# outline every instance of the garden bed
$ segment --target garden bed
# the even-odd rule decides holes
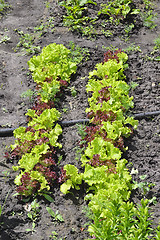
[[[117,48],[125,50],[128,55],[128,69],[125,70],[126,80],[128,84],[133,86],[138,85],[135,89],[131,88],[130,95],[134,97],[134,108],[130,110],[130,114],[160,110],[159,90],[160,78],[159,80],[160,70],[159,62],[153,59],[157,57],[157,53],[150,55],[155,45],[154,41],[160,34],[159,22],[160,10],[160,6],[159,1],[155,2],[156,6],[154,11],[157,15],[155,22],[158,25],[152,29],[146,27],[139,16],[135,17],[135,27],[126,37],[123,25],[120,27],[115,26],[113,35],[107,37],[98,29],[96,34],[85,36],[76,31],[72,31],[63,25],[63,16],[66,10],[55,1],[48,1],[48,5],[42,1],[8,1],[10,7],[5,10],[0,20],[1,24],[0,31],[0,101],[1,108],[0,117],[0,126],[4,128],[24,126],[28,123],[25,114],[28,109],[32,107],[32,101],[33,96],[24,97],[27,90],[35,90],[35,84],[29,71],[27,63],[33,55],[39,54],[44,47],[51,43],[62,44],[69,48],[74,44],[84,50],[84,57],[78,65],[76,74],[72,75],[69,87],[65,89],[58,105],[59,109],[62,113],[62,120],[73,120],[86,118],[85,110],[88,106],[88,95],[86,91],[86,86],[88,82],[88,73],[94,69],[96,64],[102,62],[104,55],[108,47],[112,49]],[[39,205],[34,229],[31,220],[28,216],[30,203],[33,199],[26,203],[17,199],[14,182],[17,172],[12,171],[12,166],[17,164],[16,160],[10,161],[3,157],[11,144],[14,144],[15,137],[1,137],[0,142],[1,146],[0,153],[1,158],[0,163],[0,189],[1,197],[0,204],[3,208],[0,222],[1,234],[1,239],[27,239],[25,240],[38,239],[44,240],[51,239],[84,239],[89,238],[89,234],[85,225],[88,220],[83,211],[87,204],[84,199],[86,192],[86,184],[82,185],[79,191],[75,190],[71,193],[64,195],[60,192],[58,183],[49,194],[55,200],[51,203],[43,197],[37,197]],[[160,181],[160,163],[159,150],[160,135],[159,122],[160,116],[153,116],[139,119],[138,127],[132,136],[125,140],[125,146],[128,146],[128,150],[124,153],[124,157],[128,160],[128,167],[130,171],[137,170],[133,176],[133,181],[142,182],[141,191],[137,189],[133,192],[132,197],[133,202],[138,203],[143,196],[143,191],[147,189],[148,185],[154,184],[147,193],[148,198],[156,197],[157,203],[150,206],[153,213],[153,224],[154,228],[159,222],[160,210]],[[63,127],[63,133],[59,141],[63,147],[61,151],[62,158],[58,167],[62,167],[67,164],[72,164],[81,169],[79,160],[77,160],[77,149],[80,138],[77,125]],[[33,37],[32,45],[25,48],[22,42],[16,47],[20,40],[20,36],[24,36],[25,41],[27,42],[27,32]],[[48,206],[55,212],[57,211],[63,218],[58,220],[50,215],[47,210]],[[93,16],[98,6],[88,6],[90,15]],[[136,1],[136,8],[142,7],[141,1]],[[146,177],[143,181],[140,177],[145,175]],[[103,20],[100,18],[98,24]],[[27,49],[29,55],[25,54]],[[32,231],[27,231],[26,229],[34,230]],[[23,47],[25,51],[21,51]]]

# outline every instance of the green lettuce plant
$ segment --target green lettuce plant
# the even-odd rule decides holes
[[[88,162],[94,157],[94,155],[98,154],[99,156],[99,160],[101,161],[112,160],[116,160],[121,158],[121,152],[118,148],[114,147],[114,145],[110,142],[106,141],[99,137],[95,137],[95,139],[89,143],[86,149],[83,154],[81,159],[82,165],[83,166]]]
[[[78,190],[80,189],[79,184],[83,183],[82,182],[82,174],[80,174],[79,175],[78,170],[74,165],[68,164],[69,165],[65,165],[64,168],[66,178],[64,180],[66,181],[61,185],[60,189],[62,193],[67,194],[71,188],[74,188]]]
[[[150,215],[148,211],[148,200],[141,200],[141,205],[135,206],[132,202],[126,201],[128,202],[122,201],[122,202],[117,199],[112,199],[112,201],[109,201],[105,194],[100,197],[100,196],[92,202],[91,208],[94,213],[92,219],[95,223],[90,225],[88,230],[93,237],[94,235],[94,239],[108,240],[115,239],[119,240],[126,239],[126,240],[131,239],[137,240],[139,239],[146,240],[150,236],[152,236],[153,229],[150,226],[151,222],[149,219]]]
[[[71,75],[76,72],[77,67],[70,57],[70,50],[65,47],[65,46],[61,44],[57,44],[53,43],[43,48],[41,54],[37,56],[33,56],[29,61],[28,64],[34,80],[40,88],[38,93],[41,97],[43,102],[47,102],[51,99],[55,100],[53,99],[57,96],[56,95],[60,90],[60,88],[64,81],[65,81],[66,84],[69,83]]]

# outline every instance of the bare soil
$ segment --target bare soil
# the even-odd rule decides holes
[[[0,39],[6,35],[10,39],[0,44],[0,128],[24,126],[26,123],[26,118],[25,114],[27,110],[32,104],[28,98],[23,99],[20,95],[29,89],[34,90],[34,84],[30,74],[29,74],[27,62],[33,55],[23,55],[20,48],[16,53],[14,50],[19,40],[19,36],[15,30],[32,33],[34,28],[46,22],[50,17],[54,17],[54,32],[49,28],[43,33],[41,37],[36,39],[35,44],[41,48],[51,43],[63,44],[68,47],[70,41],[74,42],[77,46],[88,48],[89,54],[88,59],[84,59],[78,67],[77,73],[71,80],[70,87],[74,86],[77,91],[76,97],[72,96],[69,90],[66,90],[64,97],[61,101],[61,108],[68,111],[63,111],[63,120],[86,118],[85,110],[87,106],[87,95],[85,88],[89,71],[93,70],[94,66],[103,60],[103,55],[105,51],[104,47],[115,46],[113,47],[125,49],[133,43],[141,48],[141,52],[135,49],[129,52],[128,69],[125,74],[127,83],[135,82],[139,84],[130,94],[134,97],[135,108],[131,110],[131,114],[136,113],[160,110],[160,66],[158,61],[151,61],[147,58],[153,50],[154,44],[154,39],[158,37],[160,33],[160,28],[159,24],[160,16],[160,4],[157,0],[155,10],[157,27],[152,30],[145,27],[141,19],[136,19],[137,24],[134,30],[130,33],[130,37],[128,41],[124,41],[121,36],[122,28],[114,29],[114,33],[112,37],[106,38],[103,34],[99,34],[96,38],[87,38],[76,32],[69,31],[62,23],[64,9],[59,6],[57,1],[49,0],[50,6],[48,9],[43,0],[7,0],[11,7],[1,16],[0,23]],[[73,194],[69,194],[65,196],[60,192],[58,186],[53,189],[51,195],[54,200],[53,204],[42,198],[38,198],[40,206],[40,213],[36,223],[35,232],[27,232],[26,228],[32,228],[32,223],[27,214],[26,207],[27,203],[20,202],[15,196],[15,187],[14,180],[16,173],[12,171],[12,166],[17,162],[7,162],[4,156],[5,151],[9,149],[10,144],[14,144],[14,137],[1,137],[0,142],[0,206],[5,202],[0,222],[0,239],[5,240],[15,240],[19,239],[32,240],[41,240],[56,239],[51,236],[53,230],[58,234],[57,239],[77,240],[86,239],[89,235],[84,224],[89,220],[82,211],[86,204],[84,200],[85,192],[85,186],[82,186],[80,191],[73,191]],[[149,192],[148,197],[157,197],[157,204],[151,206],[153,213],[153,225],[155,226],[159,223],[160,211],[160,150],[159,146],[160,140],[160,126],[159,124],[160,116],[146,118],[140,119],[138,127],[133,136],[126,140],[126,146],[128,146],[128,150],[123,156],[129,161],[128,168],[138,169],[138,175],[133,175],[134,181],[140,181],[139,175],[147,175],[145,181],[155,184]],[[75,160],[76,156],[76,148],[80,138],[76,126],[64,128],[61,140],[63,147],[63,158],[61,161],[60,166],[70,163],[79,166],[79,161]],[[46,209],[47,206],[60,213],[64,217],[64,222],[53,221]],[[133,192],[133,201],[138,202],[142,194],[138,191]],[[94,8],[90,7],[90,14],[94,15]],[[137,1],[136,6],[140,6],[141,1]]]

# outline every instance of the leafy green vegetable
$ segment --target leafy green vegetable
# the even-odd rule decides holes
[[[68,177],[67,181],[62,184],[60,188],[61,192],[65,194],[68,193],[71,188],[76,188],[77,190],[80,189],[78,185],[82,183],[82,174],[78,174],[78,169],[73,165],[69,164],[64,166],[64,170],[66,171],[67,179]]]
[[[40,116],[38,116],[35,114],[35,110],[33,110],[29,109],[26,115],[30,116],[33,119],[29,122],[28,126],[34,126],[32,127],[36,130],[41,129],[50,129],[54,126],[55,122],[56,121],[60,118],[61,114],[60,115],[59,111],[54,108],[50,109],[48,109],[44,110]]]
[[[28,62],[29,68],[32,73],[33,78],[36,83],[41,86],[41,90],[39,94],[44,102],[48,102],[49,99],[54,99],[57,93],[59,92],[60,88],[60,80],[69,82],[70,80],[71,74],[75,73],[77,68],[76,63],[72,62],[70,58],[70,50],[65,47],[64,45],[54,43],[49,45],[44,48],[43,49],[41,54],[37,56],[33,56]]]
[[[114,19],[116,23],[120,23],[119,22],[127,17],[129,13],[132,14],[137,14],[139,13],[138,9],[133,9],[132,11],[131,6],[132,0],[118,0],[120,1],[115,0],[114,1],[110,1],[106,4],[101,4],[101,8],[99,12],[98,13],[99,15],[102,14],[108,15],[110,17],[110,21],[114,21],[112,20]]]
[[[61,148],[62,146],[61,144],[57,142],[59,135],[62,134],[62,129],[60,125],[58,124],[56,124],[54,128],[50,131],[48,132],[50,133],[46,133],[42,134],[42,138],[44,136],[48,138],[49,140],[50,145]]]
[[[109,160],[115,160],[120,159],[121,155],[121,151],[117,148],[111,143],[106,141],[99,137],[96,137],[88,146],[86,149],[84,154],[81,159],[82,163],[83,163],[82,166],[89,162],[89,159],[92,159],[95,154],[99,154],[100,158],[100,160],[104,161],[108,159]]]
[[[62,222],[64,222],[64,220],[61,214],[59,214],[58,209],[55,213],[50,207],[46,207],[46,209],[51,216],[57,221]]]

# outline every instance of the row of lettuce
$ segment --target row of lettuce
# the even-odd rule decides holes
[[[89,73],[89,81],[86,88],[90,96],[88,100],[89,106],[86,110],[90,123],[85,129],[83,138],[79,145],[83,150],[81,160],[84,171],[80,172],[74,165],[67,164],[60,170],[57,165],[57,151],[63,146],[57,141],[62,132],[62,128],[57,122],[61,116],[60,112],[55,107],[57,100],[63,92],[63,88],[68,86],[72,74],[76,72],[77,64],[72,57],[71,51],[62,45],[53,43],[44,48],[39,56],[35,56],[28,62],[30,71],[36,84],[36,88],[37,96],[33,107],[27,111],[28,121],[28,127],[20,127],[13,132],[16,139],[15,144],[11,146],[12,149],[11,158],[18,159],[18,166],[14,166],[13,169],[20,172],[15,179],[15,183],[17,186],[17,194],[22,197],[27,197],[34,194],[40,194],[44,195],[55,184],[63,183],[60,188],[62,193],[67,194],[73,188],[79,189],[81,183],[87,183],[88,189],[85,199],[88,203],[88,211],[90,219],[88,230],[93,239],[109,240],[110,239],[136,239],[160,239],[160,232],[157,228],[155,237],[155,230],[151,229],[151,224],[149,210],[149,201],[142,199],[140,205],[133,204],[130,200],[130,196],[132,189],[131,176],[126,167],[127,160],[122,158],[123,152],[127,149],[124,145],[124,138],[129,136],[137,126],[138,122],[131,117],[127,117],[127,111],[133,107],[133,97],[129,97],[129,86],[125,81],[124,71],[127,67],[126,63],[128,56],[120,50],[113,52],[109,50],[104,55],[104,61],[96,65],[95,70]]]
[[[117,32],[117,28],[121,35],[125,35],[126,37],[138,27],[144,26],[152,29],[156,27],[156,25],[154,21],[156,16],[154,12],[155,5],[150,1],[143,0],[140,4],[133,0],[122,0],[104,1],[82,0],[69,0],[65,1],[61,0],[59,3],[63,10],[63,24],[71,30],[73,31],[80,32],[82,35],[92,37],[90,36],[103,35],[109,37],[114,36]]]
[[[79,185],[83,183],[87,184],[88,188],[85,200],[88,201],[88,208],[87,212],[91,221],[88,227],[88,230],[93,239],[108,240],[124,239],[128,240],[149,239],[160,239],[160,231],[156,230],[156,238],[151,225],[149,210],[149,199],[142,199],[139,205],[134,204],[130,200],[132,186],[131,182],[132,178],[126,167],[127,160],[122,158],[122,154],[126,150],[123,139],[129,136],[137,126],[138,122],[131,117],[127,117],[127,111],[133,107],[133,97],[129,97],[129,86],[125,81],[124,71],[127,67],[126,62],[128,58],[126,54],[120,50],[114,52],[108,50],[104,55],[104,61],[96,65],[95,70],[89,73],[89,81],[86,88],[88,93],[92,96],[88,98],[89,106],[86,110],[88,118],[90,118],[90,126],[86,127],[84,136],[80,144],[84,149],[81,159],[82,166],[84,167],[84,172],[80,172],[75,166],[69,164],[64,166],[66,182],[61,185],[61,190],[65,195],[72,188],[79,189]]]
[[[11,146],[12,152],[10,157],[18,160],[18,166],[13,167],[14,171],[20,170],[20,172],[15,179],[15,183],[17,186],[17,195],[27,197],[33,194],[42,193],[46,190],[48,191],[50,187],[61,182],[61,172],[57,165],[58,160],[57,157],[57,153],[62,146],[58,141],[59,135],[62,134],[62,127],[56,122],[61,118],[61,114],[55,107],[57,100],[63,93],[63,89],[68,86],[72,74],[76,72],[77,64],[72,59],[71,51],[61,44],[52,43],[43,49],[40,55],[32,57],[28,63],[31,72],[35,83],[36,83],[36,91],[37,95],[33,106],[26,114],[28,117],[28,127],[19,127],[13,132],[16,139],[15,144]]]

